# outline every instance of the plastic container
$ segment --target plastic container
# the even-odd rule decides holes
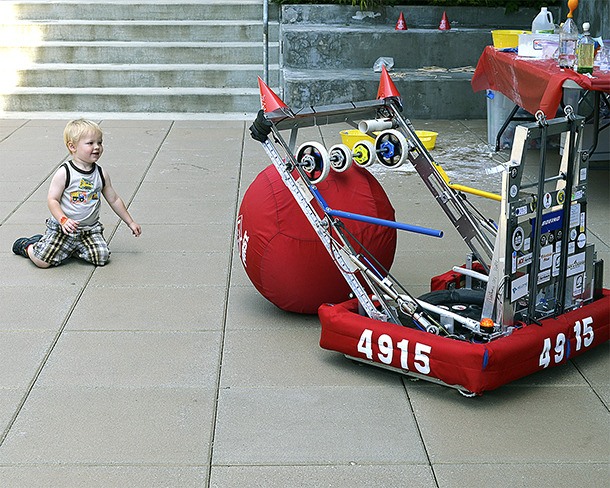
[[[573,69],[576,63],[576,47],[578,36],[578,29],[572,18],[568,16],[560,31],[559,44],[559,67],[564,68]]]
[[[492,36],[493,44],[495,48],[501,49],[506,48],[517,48],[519,43],[519,34],[526,34],[531,32],[523,30],[491,30]]]
[[[375,139],[367,134],[357,129],[352,129],[340,131],[342,143],[352,149],[354,145],[363,140],[366,140],[374,144],[375,143]],[[434,149],[438,133],[433,131],[415,130],[416,134],[427,150],[431,150]]]
[[[346,130],[340,131],[340,134],[342,142],[351,149],[353,149],[353,146],[360,141],[366,140],[374,144],[375,139],[357,129]]]
[[[487,90],[487,121],[488,143],[490,146],[495,147],[497,134],[508,116],[515,105],[512,101],[499,92],[491,90]],[[514,132],[514,128],[517,124],[512,122],[501,137],[499,149],[504,149],[511,148]]]
[[[541,10],[534,19],[532,23],[532,34],[554,34],[555,25],[554,25],[552,13],[548,11],[547,7],[542,7]]]
[[[593,68],[595,52],[595,44],[589,32],[590,23],[586,22],[583,25],[583,36],[578,40],[577,47],[577,72],[585,74],[587,73],[592,74],[593,72]]]
[[[421,130],[416,130],[415,132],[418,137],[423,144],[426,149],[430,150],[434,149],[436,141],[438,134],[437,132]]]

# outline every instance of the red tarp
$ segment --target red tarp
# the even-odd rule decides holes
[[[496,50],[493,46],[487,46],[479,60],[471,82],[472,87],[475,92],[487,89],[498,91],[531,114],[535,114],[538,110],[542,110],[547,118],[554,118],[562,98],[562,88],[565,80],[572,80],[584,89],[591,90],[610,92],[610,73],[602,73],[598,68],[594,68],[593,79],[572,70],[559,68],[555,59],[539,59],[518,57],[515,53],[504,52]]]

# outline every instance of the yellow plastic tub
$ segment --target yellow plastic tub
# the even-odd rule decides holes
[[[355,144],[363,140],[367,140],[372,143],[375,144],[375,139],[367,134],[364,133],[357,129],[352,129],[340,131],[342,143],[352,149]],[[428,151],[434,149],[438,133],[432,131],[416,130],[415,132]]]
[[[431,150],[434,149],[436,141],[438,134],[437,132],[420,130],[415,130],[416,134],[427,150]]]
[[[519,44],[519,34],[528,34],[532,32],[523,30],[491,30],[493,43],[494,47],[499,49],[506,48],[517,48]]]
[[[374,138],[364,133],[357,129],[346,130],[340,131],[340,134],[342,142],[351,149],[353,149],[353,146],[358,142],[362,140],[367,140],[372,143],[376,142]]]

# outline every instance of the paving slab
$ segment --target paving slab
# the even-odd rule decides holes
[[[247,488],[256,488],[263,486],[270,488],[282,488],[288,486],[296,488],[317,487],[339,487],[367,488],[373,485],[379,488],[392,488],[407,483],[410,488],[432,488],[437,486],[434,476],[428,466],[417,464],[399,464],[359,465],[351,462],[348,466],[337,465],[301,466],[213,466],[211,472],[210,487],[217,488],[232,486]]]
[[[5,439],[0,450],[0,465],[168,465],[173,466],[206,465],[209,453],[215,394],[213,390],[201,388],[104,388],[91,385],[84,387],[34,388]]]
[[[26,486],[30,488],[40,488],[50,486],[60,486],[64,488],[102,488],[112,486],[128,486],[132,488],[163,488],[175,486],[186,488],[198,488],[207,484],[209,468],[205,466],[186,466],[182,467],[164,466],[91,466],[87,465],[69,466],[38,465],[36,466],[0,466],[0,478],[5,488],[20,488]]]
[[[289,465],[409,463],[425,463],[426,456],[412,412],[404,407],[404,391],[385,387],[369,387],[225,388],[219,394],[218,420],[212,461],[214,465]],[[387,415],[378,415],[379,408],[383,408]]]

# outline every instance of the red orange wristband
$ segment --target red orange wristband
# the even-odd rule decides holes
[[[68,219],[65,215],[61,217],[60,222],[60,224],[63,226],[67,221]]]

